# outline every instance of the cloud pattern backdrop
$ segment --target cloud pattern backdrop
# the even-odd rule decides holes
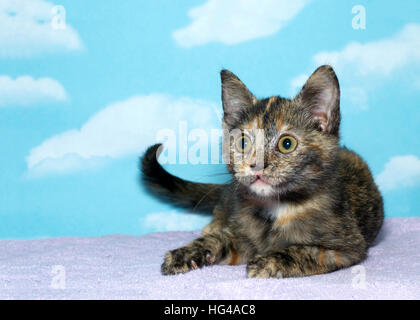
[[[394,1],[358,1],[365,11],[366,22],[363,28],[354,28],[355,11],[353,1],[279,0],[203,0],[193,4],[189,1],[141,1],[107,2],[98,7],[95,3],[78,0],[65,0],[55,3],[44,0],[3,0],[0,4],[0,143],[2,150],[0,180],[0,238],[34,238],[38,237],[99,235],[113,233],[142,234],[157,231],[200,229],[209,221],[209,217],[191,215],[158,202],[146,194],[138,182],[138,156],[164,132],[175,132],[173,139],[167,142],[168,152],[178,150],[182,139],[186,140],[189,160],[202,141],[214,143],[210,138],[212,129],[221,129],[220,69],[227,68],[236,73],[257,96],[280,95],[288,97],[295,95],[314,69],[324,63],[333,65],[339,77],[342,93],[342,143],[358,152],[367,160],[384,195],[387,217],[420,216],[420,112],[418,107],[420,84],[420,22],[417,14],[420,5],[414,0],[407,0],[404,6],[395,6]],[[212,149],[200,155],[201,164],[169,164],[167,170],[191,180],[221,183],[228,179],[223,164],[206,164],[214,154]],[[180,132],[187,125],[185,138]]]

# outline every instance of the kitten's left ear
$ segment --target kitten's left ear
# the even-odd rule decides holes
[[[254,97],[244,84],[236,75],[229,71],[225,69],[221,71],[222,93],[222,99],[224,114],[224,121],[228,126],[233,127],[239,118],[241,111],[248,108],[252,106]]]
[[[331,66],[325,65],[317,68],[304,85],[299,94],[295,97],[295,101],[302,105],[304,109],[310,112],[312,118],[316,120],[323,131],[330,134],[338,135],[340,122],[340,91],[337,77]]]

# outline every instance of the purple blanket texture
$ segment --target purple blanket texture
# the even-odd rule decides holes
[[[140,236],[117,235],[81,238],[71,237],[30,240],[0,240],[0,299],[420,299],[420,218],[387,218],[374,247],[370,248],[368,258],[359,265],[327,274],[301,278],[271,279],[247,279],[245,265],[235,266],[213,266],[174,276],[161,276],[160,268],[165,252],[184,245],[198,236],[200,232],[178,232],[156,233]]]

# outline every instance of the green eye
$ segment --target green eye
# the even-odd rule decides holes
[[[241,135],[236,141],[236,147],[239,152],[246,153],[250,150],[252,146],[252,142],[250,138],[249,137],[245,135]]]
[[[278,147],[279,151],[285,154],[289,153],[295,150],[297,146],[297,141],[294,137],[290,136],[285,136],[281,137],[278,143]]]

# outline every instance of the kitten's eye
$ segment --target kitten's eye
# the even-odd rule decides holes
[[[241,135],[237,140],[236,143],[236,147],[239,152],[246,153],[250,150],[252,146],[252,142],[250,138],[249,137],[245,135]]]
[[[278,147],[279,151],[286,154],[291,152],[295,150],[297,146],[297,141],[294,137],[290,136],[285,136],[281,137],[278,143]]]

